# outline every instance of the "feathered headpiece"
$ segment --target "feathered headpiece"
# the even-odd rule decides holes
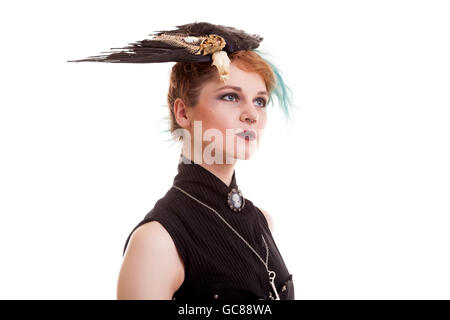
[[[117,49],[122,50],[118,52],[110,51],[102,55],[92,56],[84,59],[67,61],[70,62],[82,62],[86,61],[95,62],[128,63],[147,63],[170,62],[210,62],[218,68],[221,81],[228,80],[230,61],[228,54],[242,50],[252,50],[258,47],[263,38],[258,35],[251,35],[242,30],[231,27],[216,25],[204,22],[196,22],[179,26],[175,30],[165,31],[158,31],[152,34],[153,38],[135,42],[123,48],[111,48],[111,50]]]
[[[230,60],[228,54],[242,50],[252,50],[259,54],[271,67],[276,77],[276,84],[272,93],[276,96],[286,120],[290,120],[290,112],[294,105],[292,101],[292,91],[284,81],[280,70],[267,58],[268,54],[258,49],[263,38],[255,34],[251,35],[242,30],[230,27],[203,22],[196,22],[179,26],[175,30],[159,31],[150,34],[153,38],[134,42],[123,48],[114,48],[102,54],[78,60],[71,60],[67,62],[85,62],[137,63],[182,62],[208,62],[217,67],[221,81],[226,81],[229,77]]]

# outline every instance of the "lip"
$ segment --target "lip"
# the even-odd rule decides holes
[[[241,132],[236,134],[238,136],[246,140],[247,141],[251,141],[256,139],[256,132],[253,130],[245,130]]]

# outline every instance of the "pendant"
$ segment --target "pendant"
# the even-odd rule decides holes
[[[234,188],[229,192],[227,201],[229,206],[233,211],[237,212],[241,211],[245,204],[245,200],[240,190]]]
[[[273,271],[268,271],[269,279],[269,281],[275,294],[275,299],[272,297],[270,292],[269,292],[271,300],[280,300],[275,284],[274,279],[275,281],[276,273]]]

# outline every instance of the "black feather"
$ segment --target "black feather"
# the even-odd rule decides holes
[[[122,51],[116,51],[102,52],[106,54],[91,56],[84,59],[67,61],[70,62],[100,62],[123,63],[148,63],[171,62],[212,62],[211,55],[196,55],[183,48],[172,45],[163,41],[150,39],[146,39],[129,44],[131,45],[121,48],[111,48],[111,50],[117,49]],[[225,39],[226,45],[223,50],[229,53],[242,50],[252,50],[258,47],[263,38],[257,35],[251,35],[242,30],[239,30],[233,27],[228,27],[220,25],[216,25],[205,22],[197,22],[178,26],[176,30],[162,31],[157,31],[152,35],[171,34],[181,34],[187,36],[206,36],[212,34],[217,34]]]
[[[202,36],[212,34],[216,34],[224,38],[226,42],[226,45],[224,51],[231,53],[242,50],[251,50],[256,49],[263,38],[258,35],[251,35],[242,30],[239,30],[233,27],[228,27],[220,25],[216,25],[205,22],[197,22],[194,23],[177,26],[178,29],[167,31],[158,31],[157,36],[163,33],[168,34],[185,34],[191,36]]]

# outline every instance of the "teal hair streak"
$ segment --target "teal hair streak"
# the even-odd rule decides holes
[[[171,148],[179,142],[175,141],[173,137],[169,127],[170,122],[170,118],[167,114],[167,116],[165,116],[156,123],[165,126],[165,129],[161,130],[158,131],[159,134],[162,134],[166,136],[167,138],[162,141],[169,143]],[[164,107],[167,113],[169,109],[167,105],[162,105],[163,109]]]
[[[271,95],[269,103],[273,104],[273,96],[276,97],[280,108],[285,118],[286,122],[291,121],[292,117],[293,109],[297,107],[293,103],[293,94],[290,88],[283,79],[283,77],[280,69],[276,67],[277,66],[266,57],[270,56],[267,52],[260,49],[253,50],[266,62],[269,64],[273,71],[276,79],[276,83]]]

